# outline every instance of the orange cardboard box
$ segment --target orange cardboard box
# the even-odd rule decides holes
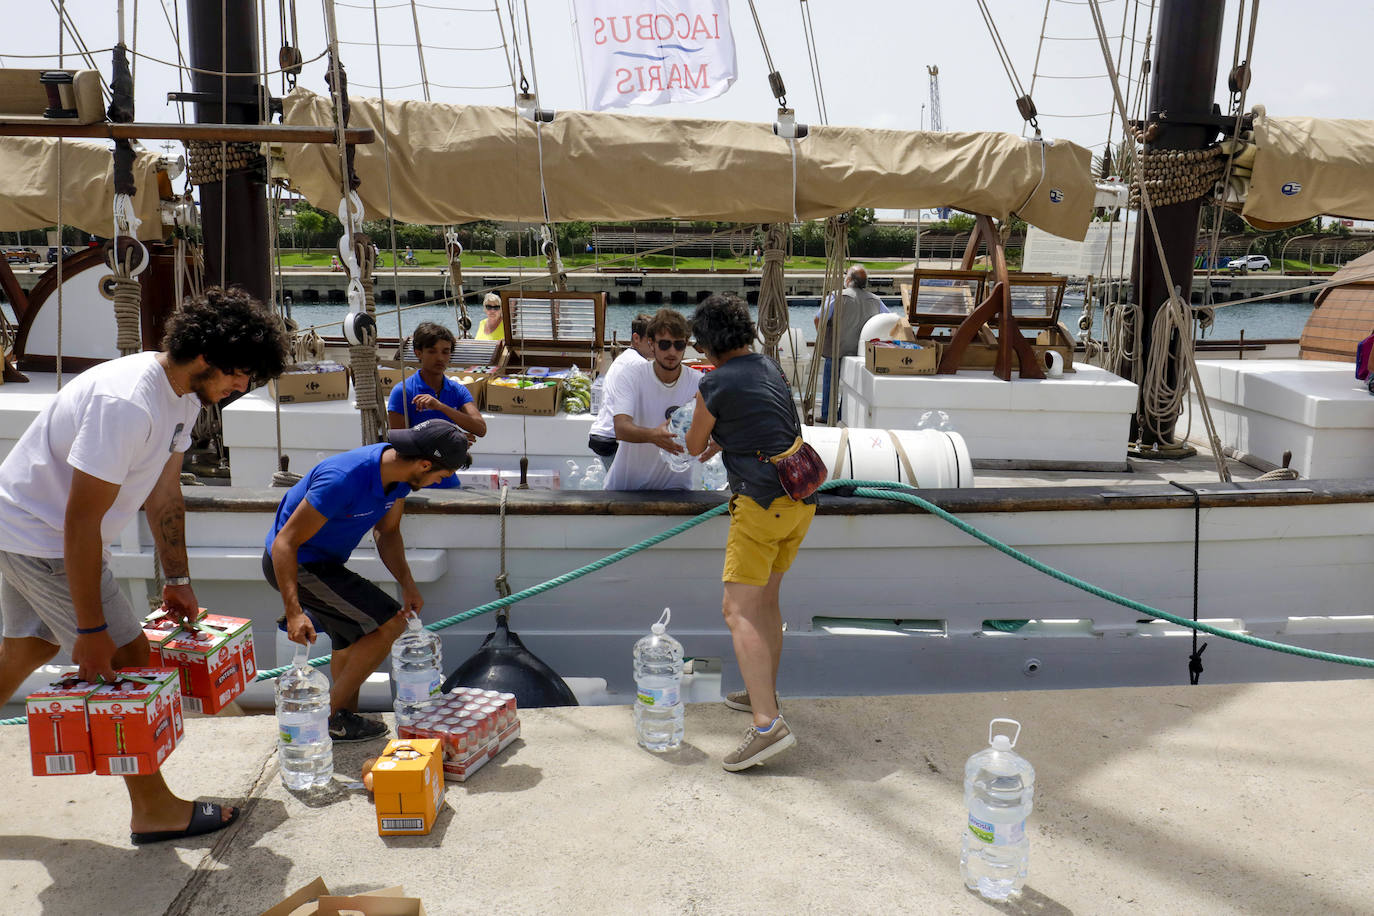
[[[206,614],[203,619],[204,623],[212,627],[224,630],[231,638],[231,647],[239,653],[243,683],[245,687],[253,681],[257,673],[251,620],[216,614]]]
[[[445,791],[441,744],[437,739],[397,739],[389,742],[383,754],[372,766],[373,790],[380,836],[428,834],[431,829],[443,804]]]
[[[26,705],[33,775],[37,776],[82,774],[94,772],[94,765],[86,706],[87,697],[96,690],[96,685],[78,679],[74,671],[61,680],[27,697]]]
[[[245,686],[238,625],[210,624],[207,620],[198,622],[195,630],[185,630],[164,642],[161,649],[162,664],[179,669],[181,689],[186,710],[210,714],[217,713],[242,692]],[[238,618],[221,618],[234,622]]]
[[[178,672],[172,669],[135,668],[120,670],[121,680],[115,683],[101,685],[86,697],[86,708],[96,772],[105,775],[139,775],[155,772],[184,736],[184,730]]]
[[[147,616],[143,623],[143,632],[150,645],[150,667],[162,667],[161,646],[169,639],[183,632],[181,621],[163,610],[157,610]],[[203,619],[206,615],[205,609],[201,608],[198,619]]]

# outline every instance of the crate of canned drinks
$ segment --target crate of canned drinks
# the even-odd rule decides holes
[[[437,739],[443,747],[443,768],[446,780],[462,782],[506,748],[520,733],[515,694],[467,687],[459,687],[433,701],[425,714],[410,724],[398,727],[398,738]]]

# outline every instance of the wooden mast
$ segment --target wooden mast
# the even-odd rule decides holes
[[[1201,150],[1216,138],[1222,120],[1213,100],[1217,80],[1225,0],[1162,0],[1157,28],[1157,42],[1151,80],[1149,111],[1146,120],[1146,150]],[[1142,211],[1137,233],[1138,240],[1132,267],[1132,287],[1135,301],[1141,304],[1141,363],[1146,366],[1153,347],[1166,346],[1171,351],[1167,374],[1171,381],[1178,377],[1178,340],[1153,341],[1152,324],[1157,313],[1171,296],[1147,217]],[[1185,298],[1190,297],[1197,228],[1202,199],[1155,207],[1154,212],[1170,274]],[[1131,437],[1139,449],[1157,457],[1185,457],[1196,452],[1190,448],[1155,452],[1152,447],[1163,444],[1134,420]],[[1160,429],[1165,442],[1173,440],[1174,423],[1172,419]]]

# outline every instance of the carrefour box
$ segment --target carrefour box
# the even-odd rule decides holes
[[[60,680],[28,696],[26,702],[26,711],[31,753],[32,771],[35,776],[84,774],[94,772],[94,766],[86,703],[87,697],[96,690],[96,685],[80,680],[74,671]]]
[[[542,382],[539,387],[520,388],[500,383],[509,379],[489,380],[485,389],[486,412],[549,416],[558,412],[561,400],[561,383],[557,381]]]
[[[169,669],[138,668],[119,670],[120,681],[101,685],[86,697],[86,704],[95,772],[105,775],[142,775],[155,772],[184,736],[181,698],[177,671]]]
[[[447,377],[459,382],[468,391],[479,410],[485,409],[485,394],[488,376],[484,374],[477,374],[465,372],[460,373],[450,372]]]
[[[161,648],[166,641],[183,632],[182,621],[163,608],[152,612],[143,621],[143,633],[150,646],[150,667],[162,667]],[[197,620],[204,619],[207,613],[205,609],[200,608]]]
[[[245,688],[252,683],[257,673],[251,620],[216,614],[204,614],[202,621],[205,625],[224,631],[230,638],[230,648],[239,653],[241,677]]]
[[[528,489],[546,490],[561,489],[559,471],[550,469],[529,469],[524,476]],[[498,487],[504,485],[514,489],[519,488],[521,481],[521,472],[516,470],[503,470],[498,472]]]
[[[458,478],[463,489],[484,490],[497,490],[500,486],[500,470],[493,468],[471,468],[455,472],[454,476]]]
[[[878,375],[934,375],[937,369],[939,357],[938,347],[932,342],[915,343],[903,341],[871,340],[865,346],[865,364],[869,372]]]
[[[288,366],[281,376],[269,383],[269,391],[281,404],[345,400],[348,396],[349,386],[347,369],[337,363],[323,362],[296,364]]]
[[[419,371],[419,361],[388,360],[378,362],[378,395],[384,401],[395,386]]]
[[[185,630],[164,642],[161,652],[164,665],[178,669],[185,706],[189,711],[216,714],[242,692],[245,686],[240,645],[235,626],[216,626],[202,620],[194,630]]]
[[[438,739],[393,739],[371,768],[373,790],[380,836],[428,834],[443,804],[445,787],[441,744]]]

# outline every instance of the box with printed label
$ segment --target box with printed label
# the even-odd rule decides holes
[[[461,488],[479,490],[499,490],[499,470],[494,468],[470,468],[465,470],[457,471],[454,476],[459,479]]]
[[[230,649],[239,653],[241,678],[245,688],[253,682],[257,672],[251,620],[210,613],[203,616],[202,622],[207,625],[224,631],[230,638]]]
[[[378,385],[377,390],[379,399],[385,403],[395,385],[415,374],[420,370],[418,361],[391,360],[378,362]]]
[[[243,692],[245,683],[239,645],[230,629],[200,621],[194,630],[185,630],[164,643],[161,652],[162,664],[179,670],[181,690],[186,710],[209,714],[217,713]]]
[[[346,400],[349,391],[348,370],[341,365],[327,362],[316,364],[295,364],[287,367],[281,376],[269,383],[269,393],[282,404]]]
[[[561,488],[561,479],[558,470],[542,469],[528,469],[525,475],[525,480],[529,489],[552,490]],[[512,490],[519,488],[521,483],[521,472],[517,470],[503,470],[498,473],[498,490],[501,485],[509,486]]]
[[[26,710],[33,774],[37,776],[82,774],[94,772],[94,765],[86,704],[87,697],[96,690],[96,685],[80,680],[74,671],[62,679],[28,696],[26,700]]]
[[[443,804],[445,791],[442,754],[439,740],[414,738],[391,740],[371,769],[379,836],[427,834],[431,829]]]
[[[873,340],[866,343],[865,362],[867,370],[876,375],[934,375],[938,366],[939,350],[935,343],[927,341],[920,344],[897,341]]]
[[[120,681],[102,685],[85,698],[96,773],[106,775],[141,775],[155,772],[184,736],[184,727],[177,671],[169,669],[136,668],[119,670]]]
[[[182,621],[163,608],[150,614],[143,621],[143,635],[148,639],[150,647],[150,667],[158,667],[162,665],[161,648],[166,641],[183,632]],[[204,619],[207,610],[200,608],[197,620]]]
[[[537,387],[518,387],[517,380],[509,378],[488,380],[485,391],[486,411],[490,413],[500,413],[551,416],[557,413],[561,400],[561,383],[555,380],[536,383]]]

